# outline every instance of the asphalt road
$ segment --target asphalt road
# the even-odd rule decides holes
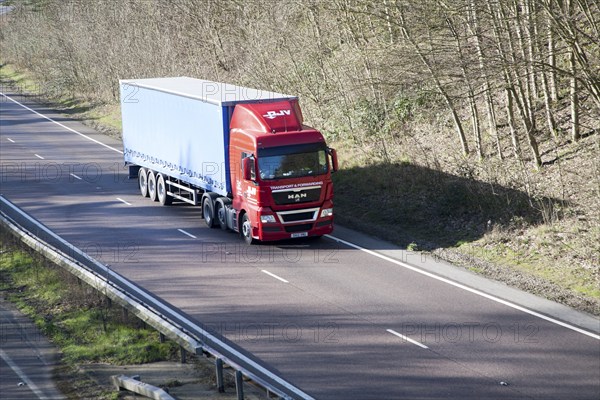
[[[4,299],[0,299],[0,399],[5,400],[39,400],[50,399],[57,400],[66,398],[56,389],[52,379],[53,371],[59,356],[56,350],[29,319],[17,311],[14,306]]]
[[[68,240],[127,277],[260,358],[271,369],[316,398],[323,399],[600,399],[600,321],[565,308],[455,270],[442,262],[423,255],[400,251],[385,242],[375,241],[351,231],[340,229],[333,236],[368,245],[375,253],[351,247],[332,238],[247,247],[234,233],[206,229],[196,208],[182,205],[163,207],[139,196],[135,181],[128,180],[120,152],[121,143],[19,96],[6,94],[60,123],[52,122],[4,98],[0,100],[1,109],[0,134],[1,184],[0,193]]]

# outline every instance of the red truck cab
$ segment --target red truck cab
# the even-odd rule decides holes
[[[303,125],[303,119],[297,100],[287,100],[274,102],[239,104],[235,106],[230,123],[230,138],[229,153],[232,188],[231,204],[222,204],[216,207],[216,217],[222,225],[239,232],[248,244],[257,240],[270,241],[301,237],[320,236],[333,232],[333,189],[331,173],[337,169],[337,158],[335,150],[328,148],[321,133],[313,128]]]

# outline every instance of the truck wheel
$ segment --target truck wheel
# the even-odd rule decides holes
[[[162,174],[158,174],[156,182],[156,189],[158,201],[163,205],[170,205],[172,202],[173,198],[167,193],[167,189],[164,177]]]
[[[215,226],[214,215],[214,208],[212,200],[208,197],[205,197],[203,201],[203,214],[206,225],[210,228],[214,228]]]
[[[147,183],[148,174],[147,170],[144,168],[140,168],[138,172],[138,182],[141,196],[144,197],[148,197],[148,181]]]
[[[221,229],[223,230],[227,230],[227,222],[226,220],[227,216],[227,212],[223,203],[217,200],[216,205],[216,218]]]
[[[149,198],[153,201],[157,201],[156,180],[156,176],[154,172],[150,170],[149,169],[147,178],[148,194]]]
[[[256,241],[252,236],[252,231],[251,222],[247,214],[248,213],[245,213],[242,218],[241,227],[240,231],[243,238],[246,243],[246,244],[250,245],[256,243]]]

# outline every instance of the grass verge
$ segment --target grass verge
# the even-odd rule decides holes
[[[160,343],[157,332],[144,326],[143,322],[134,318],[128,319],[119,306],[112,307],[106,298],[93,289],[79,282],[72,275],[48,262],[19,243],[7,232],[3,230],[0,233],[0,291],[26,315],[31,318],[42,332],[62,351],[62,364],[55,372],[61,390],[72,398],[94,398],[105,399],[116,398],[116,394],[102,389],[79,372],[78,365],[93,362],[109,363],[118,365],[146,363],[171,359],[176,357],[178,348],[173,342]]]

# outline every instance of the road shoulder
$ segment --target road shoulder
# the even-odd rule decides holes
[[[465,286],[516,305],[591,332],[595,334],[600,334],[600,319],[592,315],[574,309],[564,305],[509,286],[504,283],[492,280],[447,262],[432,253],[406,250],[388,242],[368,236],[357,231],[336,225],[335,230],[331,237],[341,239],[384,256],[412,266],[426,272]]]
[[[0,338],[2,353],[2,381],[0,385],[3,399],[15,399],[36,398],[59,399],[65,398],[56,387],[53,380],[53,371],[59,362],[59,351],[51,344],[30,319],[18,311],[15,306],[3,297],[0,297],[0,313],[1,329]],[[6,373],[3,368],[7,368]]]

